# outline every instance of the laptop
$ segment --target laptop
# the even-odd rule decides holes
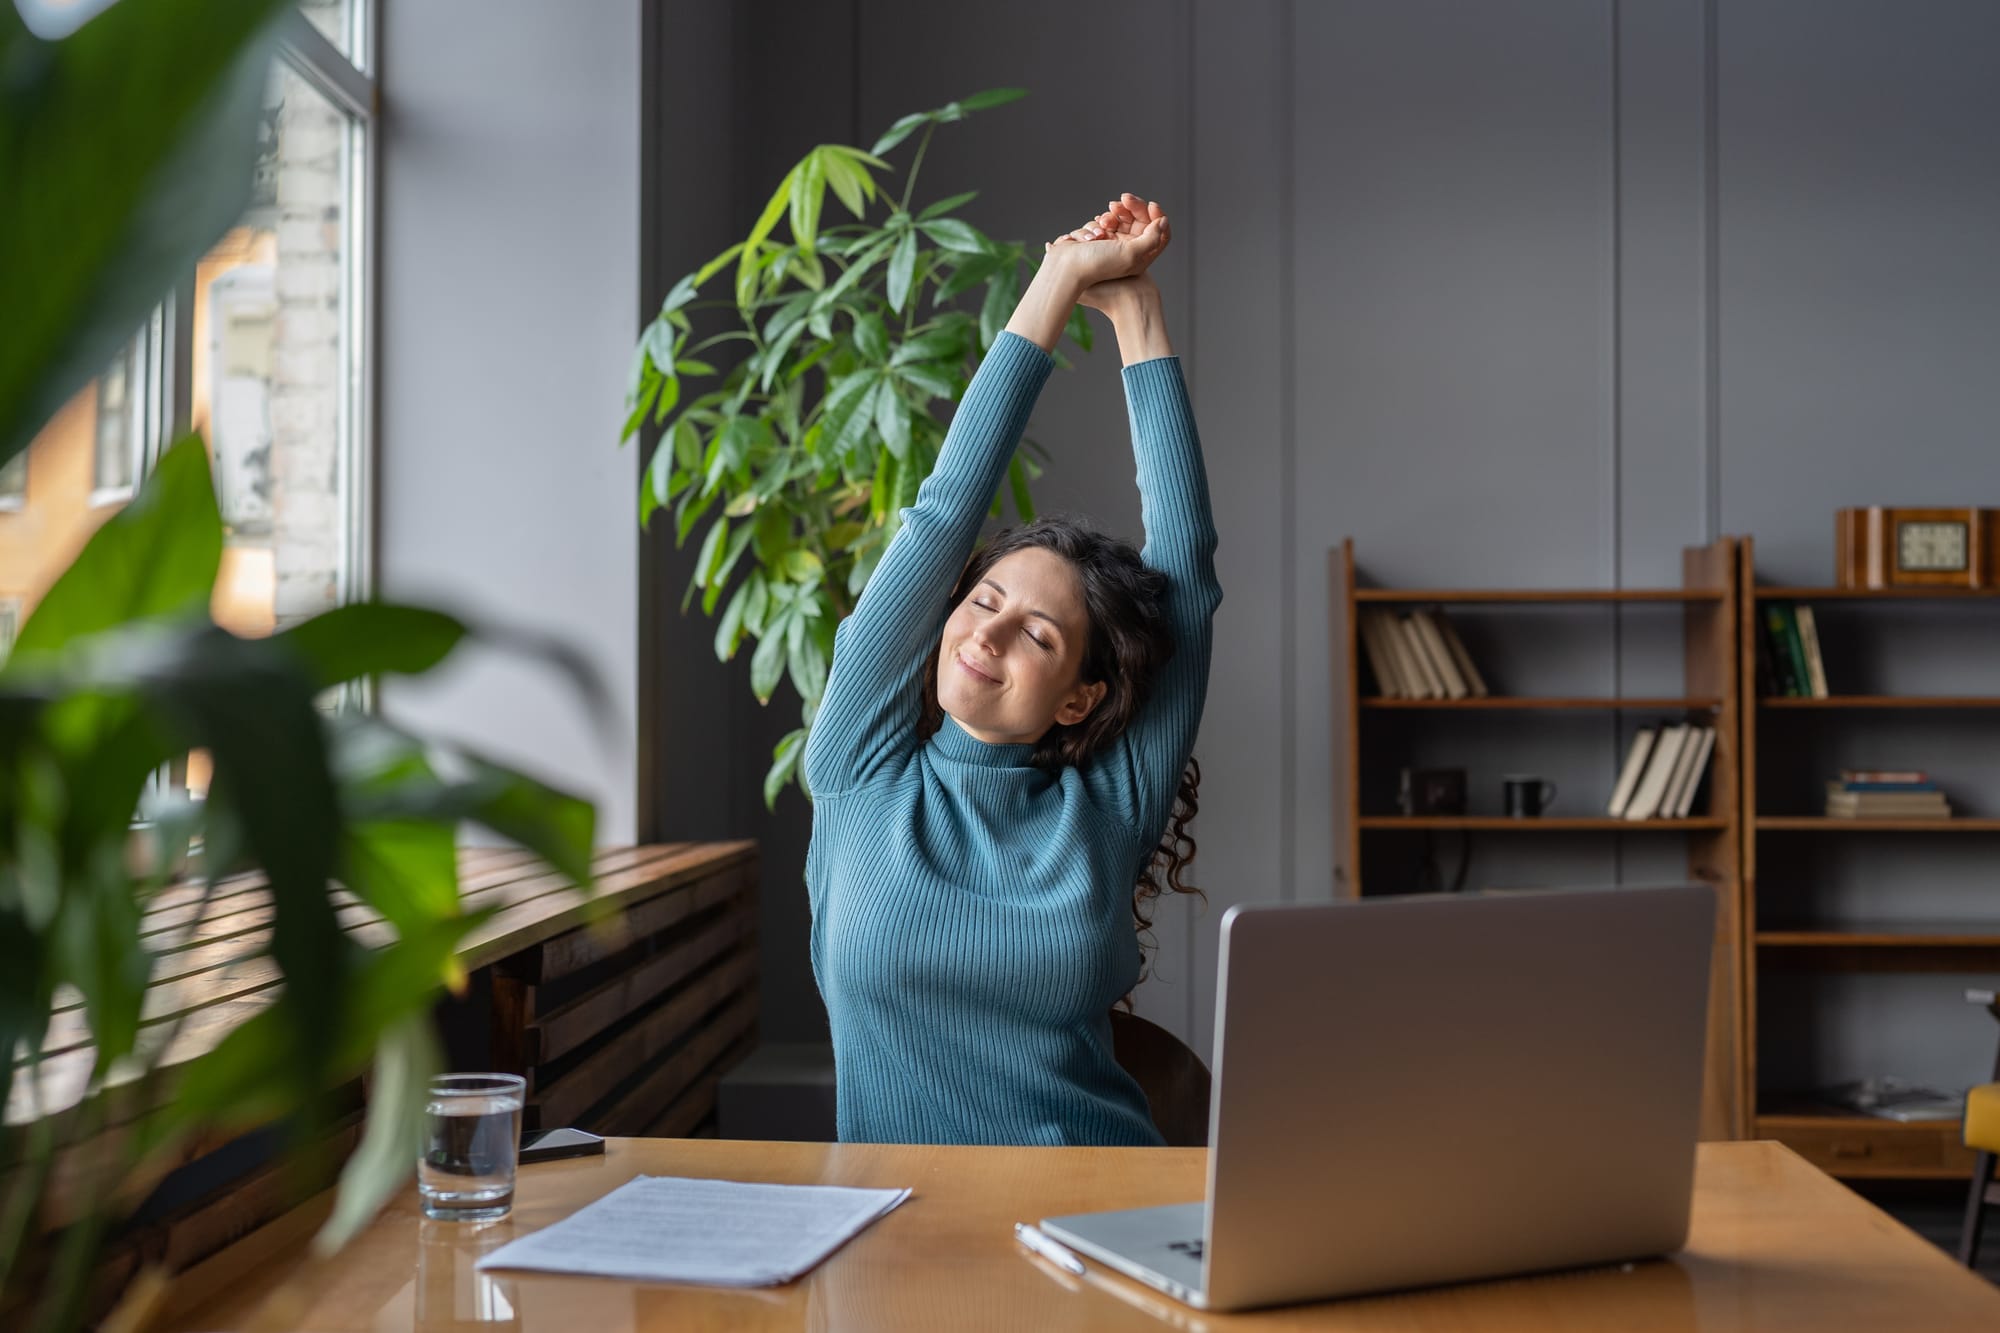
[[[1224,1311],[1643,1258],[1683,1246],[1691,1207],[1716,898],[1707,885],[1400,896],[1318,905],[1236,905],[1222,919],[1206,1201],[1042,1219],[1042,1230],[1076,1250],[1200,1309]]]

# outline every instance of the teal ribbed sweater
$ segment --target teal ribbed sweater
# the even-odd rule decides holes
[[[1119,740],[1085,767],[1050,773],[1030,765],[1032,745],[987,745],[950,720],[925,743],[916,738],[925,661],[940,639],[951,595],[1053,361],[1031,342],[1007,332],[991,348],[960,403],[935,466],[852,613],[838,629],[830,680],[803,759],[815,809],[806,877],[812,913],[811,962],[829,1013],[836,1061],[839,1136],[846,1141],[1033,1144],[1159,1144],[1142,1092],[1113,1060],[1108,1012],[1137,982],[1140,958],[1130,910],[1135,878],[1163,834],[1202,713],[1219,589],[1213,571],[1215,536],[1196,430],[1176,357],[1146,360],[1123,370],[1147,537],[1144,560],[1171,576],[1168,610],[1177,647],[1146,707]]]

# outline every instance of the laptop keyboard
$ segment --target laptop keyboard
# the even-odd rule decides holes
[[[1166,1246],[1169,1250],[1179,1253],[1190,1259],[1198,1261],[1202,1260],[1204,1256],[1204,1241],[1199,1239],[1170,1243]]]

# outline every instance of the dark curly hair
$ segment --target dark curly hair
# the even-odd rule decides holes
[[[1089,622],[1080,677],[1085,683],[1105,683],[1105,694],[1082,723],[1056,724],[1037,742],[1031,762],[1052,772],[1081,765],[1116,741],[1145,706],[1157,675],[1176,649],[1164,613],[1169,576],[1146,565],[1131,543],[1100,533],[1071,518],[1051,517],[1001,531],[973,554],[952,594],[950,606],[955,609],[1003,557],[1026,548],[1042,548],[1063,557],[1078,573]],[[1151,904],[1165,892],[1206,896],[1184,879],[1198,849],[1186,826],[1198,812],[1199,763],[1191,759],[1179,782],[1173,813],[1159,842],[1137,875],[1132,904],[1135,932],[1140,941],[1141,982],[1147,974],[1147,950],[1153,945]],[[941,643],[932,647],[924,671],[919,738],[929,738],[943,723],[935,686]]]

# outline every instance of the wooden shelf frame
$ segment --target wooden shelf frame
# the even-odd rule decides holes
[[[1795,1096],[1760,1091],[1757,1064],[1759,982],[1763,969],[1904,972],[1955,970],[2000,948],[2000,901],[1990,922],[1868,922],[1758,926],[1759,838],[1776,834],[1787,847],[1802,839],[1841,834],[1967,835],[2000,833],[2000,819],[1960,815],[1945,819],[1851,818],[1760,814],[1757,798],[1758,727],[1765,711],[1788,719],[1787,729],[1873,710],[2000,711],[2000,697],[1969,695],[1931,696],[1851,695],[1819,699],[1761,696],[1754,693],[1760,605],[1773,602],[1836,602],[1860,608],[1872,603],[1951,602],[1992,603],[2000,589],[1965,590],[1922,588],[1880,590],[1757,585],[1754,540],[1744,537],[1739,547],[1738,671],[1742,687],[1740,754],[1742,857],[1740,918],[1751,927],[1751,947],[1742,952],[1741,1048],[1745,1058],[1743,1082],[1755,1136],[1779,1139],[1834,1175],[1846,1177],[1963,1178],[1971,1170],[1972,1154],[1962,1146],[1958,1121],[1904,1123],[1803,1104]]]
[[[1737,538],[1725,537],[1705,546],[1683,550],[1681,587],[1632,589],[1399,589],[1360,586],[1352,538],[1330,551],[1330,613],[1336,661],[1334,711],[1346,792],[1333,816],[1343,834],[1335,887],[1336,895],[1355,898],[1365,893],[1366,841],[1425,831],[1571,835],[1680,834],[1686,843],[1689,878],[1715,885],[1718,899],[1701,1121],[1704,1138],[1742,1138],[1750,1129],[1738,1002],[1745,950],[1740,887],[1741,804],[1736,749],[1740,735],[1740,675],[1737,664],[1740,581]],[[1588,710],[1698,715],[1712,721],[1718,732],[1707,780],[1711,808],[1686,819],[1631,821],[1598,816],[1515,819],[1485,816],[1412,818],[1361,811],[1362,753],[1385,718],[1454,717],[1482,713]],[[1682,692],[1672,697],[1514,696],[1469,700],[1405,701],[1362,697],[1363,665],[1358,630],[1358,607],[1380,605],[1452,604],[1531,608],[1553,606],[1657,606],[1683,616]]]
[[[1787,696],[1762,696],[1757,700],[1760,708],[1785,710],[1793,709],[1910,710],[2000,709],[2000,696],[1924,696],[1849,695],[1820,698],[1803,698]]]
[[[1360,603],[1421,604],[1607,604],[1713,602],[1725,599],[1723,589],[1703,587],[1648,589],[1453,589],[1431,590],[1356,587],[1352,591],[1353,600]]]
[[[1712,831],[1724,829],[1729,822],[1725,817],[1717,815],[1639,820],[1605,817],[1555,817],[1515,818],[1500,816],[1360,816],[1358,822],[1363,830],[1401,830],[1418,831],[1426,829],[1534,833],[1556,832],[1637,833],[1655,831]]]
[[[1713,712],[1720,710],[1723,701],[1717,696],[1684,697],[1596,696],[1494,696],[1459,699],[1410,699],[1369,696],[1360,701],[1364,709],[1405,710],[1528,711],[1586,711]]]

